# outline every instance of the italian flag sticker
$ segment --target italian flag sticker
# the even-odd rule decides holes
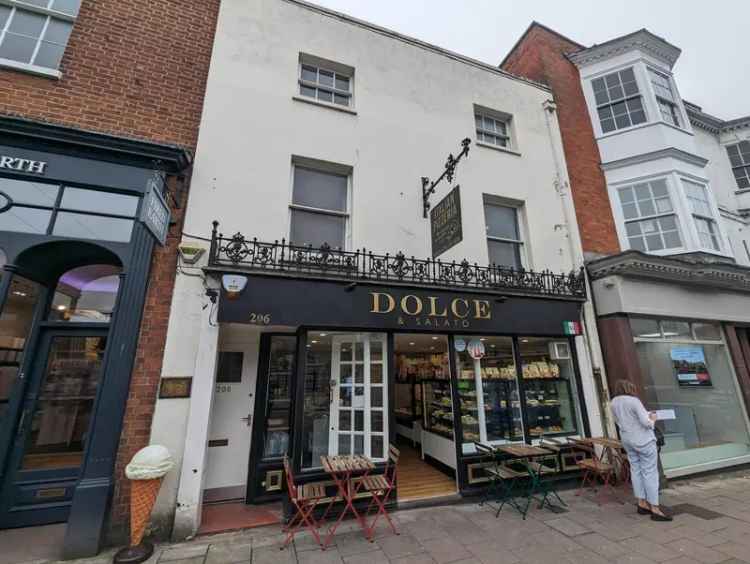
[[[574,321],[564,321],[563,324],[564,335],[572,335],[574,336],[582,334],[582,331],[580,322]]]

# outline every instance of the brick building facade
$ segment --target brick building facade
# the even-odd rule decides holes
[[[566,54],[583,48],[583,46],[534,21],[500,64],[501,68],[509,72],[551,86],[558,109],[558,116],[568,170],[584,252],[589,257],[616,253],[620,251],[604,176],[600,168],[601,159],[581,87],[578,69],[567,59]]]
[[[220,0],[197,2],[134,0],[126,3],[113,0],[83,0],[76,15],[59,20],[73,23],[59,66],[46,74],[30,64],[0,59],[0,118],[13,124],[13,136],[20,129],[54,131],[56,147],[73,146],[71,139],[90,138],[83,146],[75,149],[80,155],[87,151],[103,153],[103,146],[124,157],[140,146],[157,155],[160,150],[192,154],[196,143]],[[177,262],[177,246],[181,236],[182,214],[187,203],[190,169],[166,169],[167,201],[171,210],[170,231],[164,246],[155,246],[146,272],[148,279],[137,344],[114,473],[114,492],[107,527],[111,539],[121,540],[127,528],[129,489],[122,471],[135,451],[148,444],[159,379]],[[55,4],[48,2],[49,9],[34,10],[13,2],[7,7],[11,19],[16,11],[30,18],[54,12]],[[20,143],[34,149],[33,140]],[[0,10],[0,20],[7,15]],[[2,125],[3,133],[11,129]]]

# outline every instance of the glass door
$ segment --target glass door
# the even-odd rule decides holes
[[[386,414],[387,410],[386,376],[385,363],[386,337],[382,334],[360,334],[352,333],[332,336],[331,397],[331,424],[329,440],[329,454],[363,454],[375,460],[384,460],[387,432]]]
[[[43,334],[40,353],[32,372],[17,433],[16,443],[9,460],[8,470],[3,486],[0,526],[9,512],[13,511],[13,525],[38,524],[65,520],[75,484],[83,465],[97,393],[101,381],[103,360],[107,342],[106,331],[49,331]]]

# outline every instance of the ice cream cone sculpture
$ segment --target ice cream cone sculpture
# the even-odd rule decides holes
[[[150,517],[158,495],[163,478],[174,466],[171,456],[165,447],[157,445],[151,445],[137,452],[125,470],[126,475],[131,481],[131,547],[136,547],[142,543]]]

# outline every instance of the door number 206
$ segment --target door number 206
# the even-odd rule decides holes
[[[270,314],[250,313],[249,318],[249,322],[253,324],[258,324],[267,325],[271,322],[271,318]]]

